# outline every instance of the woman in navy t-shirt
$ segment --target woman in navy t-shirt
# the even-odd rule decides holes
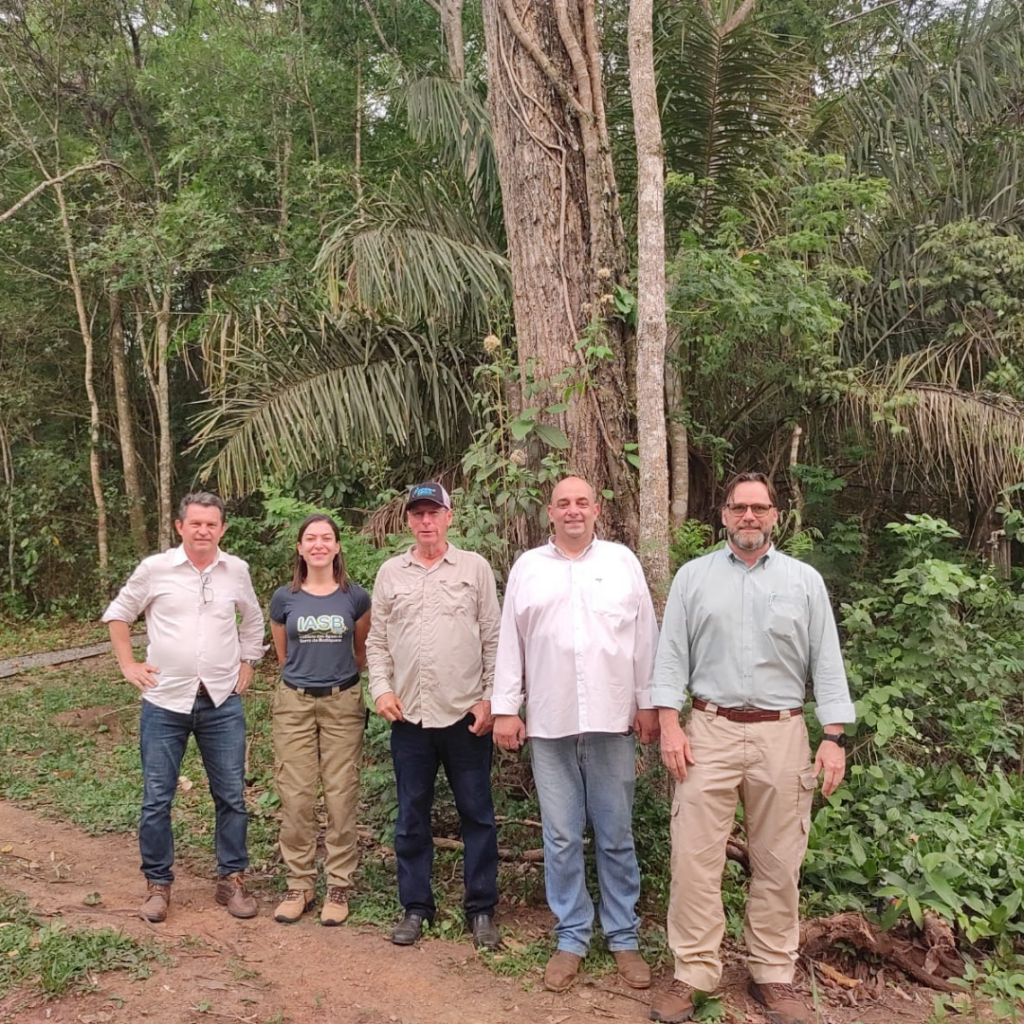
[[[295,923],[314,902],[317,825],[315,810],[318,781],[322,783],[328,818],[325,865],[327,897],[320,914],[323,925],[340,925],[348,916],[348,893],[358,861],[356,819],[365,712],[359,675],[366,662],[365,642],[370,625],[370,598],[365,590],[347,580],[338,526],[329,516],[319,514],[308,517],[299,528],[293,581],[275,591],[270,604],[271,631],[282,674],[273,709],[275,773],[282,810],[280,847],[287,874],[287,892],[275,912],[277,922]]]

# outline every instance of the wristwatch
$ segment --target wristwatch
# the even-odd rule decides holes
[[[258,659],[242,659],[242,663],[247,665],[251,668],[255,670],[258,664]]]
[[[840,748],[845,750],[847,746],[847,736],[845,732],[844,733],[834,734],[825,733],[823,737],[824,740],[836,743]]]

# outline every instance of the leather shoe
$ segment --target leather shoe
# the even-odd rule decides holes
[[[300,920],[302,916],[312,905],[314,901],[314,892],[310,890],[290,890],[286,892],[282,901],[277,905],[274,916],[275,921],[282,923],[294,923]]]
[[[550,991],[557,992],[563,992],[569,989],[577,978],[579,966],[582,958],[580,956],[564,950],[557,950],[549,960],[546,966],[544,974],[544,987]]]
[[[413,945],[420,937],[425,919],[422,915],[411,912],[406,912],[401,922],[394,928],[391,937],[391,943],[402,946]]]
[[[501,945],[501,934],[494,922],[492,914],[478,914],[471,917],[469,921],[473,944],[477,948],[482,948],[490,950],[498,950]]]
[[[257,907],[255,899],[248,892],[244,883],[244,872],[238,871],[218,878],[215,894],[217,903],[225,906],[230,914],[235,917],[245,919],[255,917],[257,913]]]
[[[651,972],[649,967],[637,950],[624,950],[613,952],[619,976],[631,987],[637,989],[645,989],[650,987],[651,981]]]
[[[751,981],[748,987],[749,994],[767,1010],[766,1015],[771,1024],[810,1024],[811,1012],[797,996],[791,984],[773,983],[758,983]]]
[[[678,980],[673,980],[667,989],[655,996],[651,1004],[649,1019],[667,1024],[681,1024],[692,1019],[695,1008],[693,999],[694,989],[690,985]]]
[[[147,896],[140,908],[139,915],[144,919],[153,923],[160,923],[165,921],[170,901],[171,891],[171,885],[158,884],[147,880]]]

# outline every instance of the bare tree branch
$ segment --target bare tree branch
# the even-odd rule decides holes
[[[60,184],[75,175],[102,167],[119,167],[120,165],[110,160],[101,160],[87,164],[80,165],[60,175],[43,181],[24,196],[5,212],[0,215],[0,224],[13,216],[23,207],[29,203],[39,194],[49,187]]]

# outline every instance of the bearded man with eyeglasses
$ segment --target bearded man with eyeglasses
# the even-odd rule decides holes
[[[165,921],[170,902],[174,859],[171,808],[189,735],[195,735],[215,805],[218,881],[214,896],[234,917],[249,918],[257,914],[256,902],[243,883],[247,866],[247,814],[244,797],[245,717],[240,696],[252,682],[255,664],[263,654],[264,619],[244,561],[218,548],[227,527],[223,500],[207,491],[184,496],[175,523],[182,545],[143,560],[103,614],[123,676],[141,693],[140,747],[144,788],[138,840],[148,892],[139,912],[144,919],[155,923]],[[129,627],[141,613],[145,616],[149,641],[145,662],[136,662]]]
[[[673,983],[651,1003],[651,1020],[680,1024],[694,1015],[694,991],[712,993],[719,985],[722,969],[718,950],[725,931],[720,880],[738,801],[743,803],[751,876],[744,929],[753,998],[765,1008],[773,1024],[804,1024],[814,1018],[793,989],[799,934],[799,871],[807,846],[812,799],[821,774],[823,796],[834,794],[845,774],[845,723],[855,721],[834,617],[823,579],[813,568],[778,551],[771,542],[779,511],[770,479],[760,473],[741,473],[729,483],[721,512],[728,545],[684,565],[674,579],[665,611],[651,692],[652,703],[659,708],[662,760],[677,781],[671,813],[672,871],[667,934],[675,962]],[[803,708],[809,678],[824,736],[812,763]],[[679,718],[688,694],[693,705],[684,731]]]

